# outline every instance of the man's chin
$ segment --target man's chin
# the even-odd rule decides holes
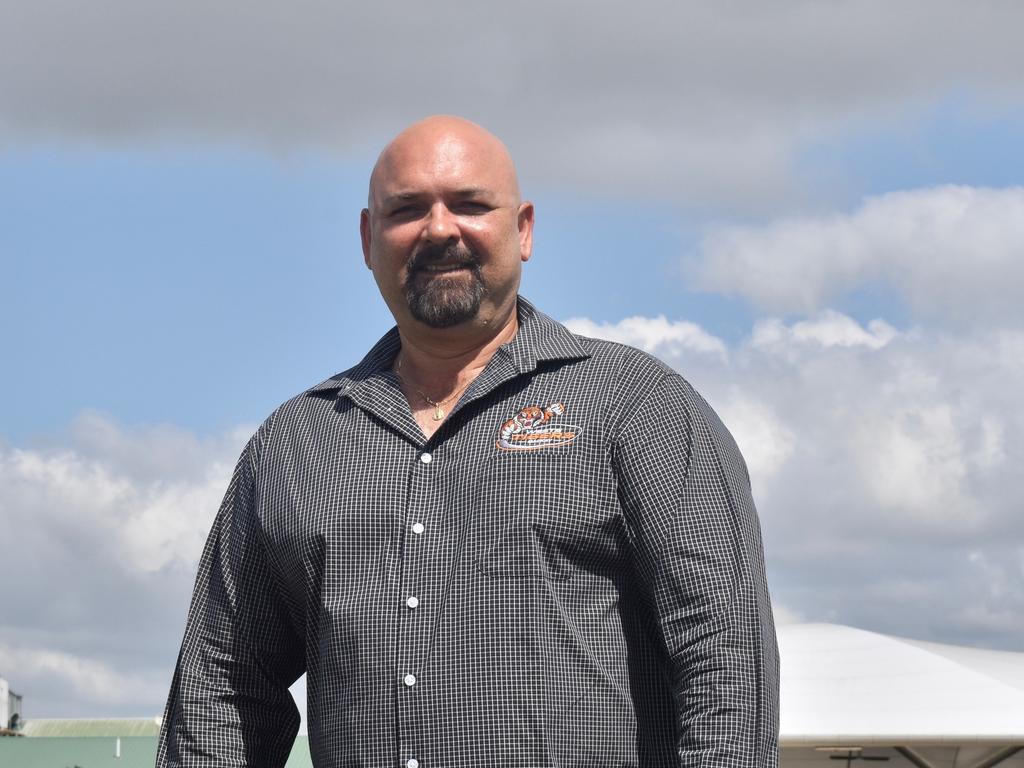
[[[456,326],[471,321],[478,316],[484,293],[482,288],[475,290],[471,287],[467,288],[462,280],[443,280],[435,277],[426,291],[413,293],[407,296],[410,310],[415,319],[433,328],[444,328]]]
[[[439,329],[455,327],[469,322],[478,316],[478,311],[465,311],[461,308],[437,307],[429,308],[413,308],[413,317],[420,322],[432,328]]]

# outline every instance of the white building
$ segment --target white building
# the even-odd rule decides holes
[[[994,651],[903,639],[842,626],[823,624],[797,624],[778,627],[781,662],[781,704],[780,742],[783,768],[840,767],[866,768],[868,762],[898,768],[1024,768],[1024,653]]]
[[[11,690],[7,680],[0,676],[0,730],[10,729],[19,722],[22,716],[21,711],[22,697]]]

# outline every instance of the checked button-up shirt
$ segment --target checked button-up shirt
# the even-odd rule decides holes
[[[287,687],[307,672],[309,742],[314,765],[418,768],[488,766],[735,766],[773,768],[777,760],[777,656],[758,525],[746,469],[730,435],[709,407],[674,370],[631,347],[576,336],[520,299],[518,334],[496,354],[431,439],[424,438],[390,368],[401,343],[393,329],[357,365],[286,402],[259,428],[240,460],[201,559],[186,631],[163,722],[157,766],[284,766],[300,720]]]

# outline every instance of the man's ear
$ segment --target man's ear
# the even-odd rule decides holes
[[[517,224],[519,236],[521,259],[524,263],[528,260],[532,254],[532,239],[534,223],[534,207],[532,203],[528,201],[524,201],[519,207],[517,217]]]
[[[360,233],[364,262],[367,268],[372,270],[370,254],[371,238],[371,230],[370,213],[368,207],[361,210],[360,219]]]

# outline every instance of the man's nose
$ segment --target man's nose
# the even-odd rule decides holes
[[[432,242],[445,242],[458,239],[459,231],[456,218],[448,208],[443,203],[438,203],[431,207],[425,224],[424,235],[425,239]]]

